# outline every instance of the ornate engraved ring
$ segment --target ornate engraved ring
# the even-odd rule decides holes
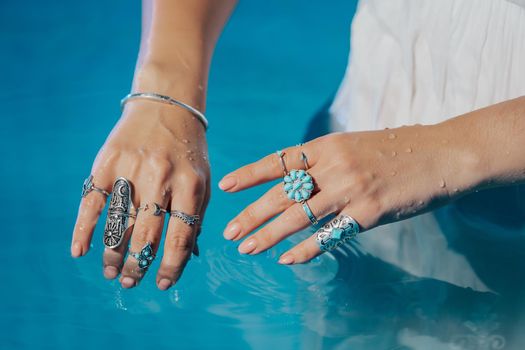
[[[356,236],[360,231],[359,224],[351,217],[347,215],[340,215],[330,221],[322,227],[315,233],[317,242],[321,251],[328,252],[326,251],[331,251],[342,245]]]
[[[119,247],[122,242],[125,232],[129,225],[129,218],[135,218],[136,216],[130,213],[133,206],[132,199],[132,189],[129,181],[122,177],[118,177],[114,183],[105,226],[103,239],[105,247],[112,248]]]
[[[160,216],[164,214],[168,213],[168,211],[160,206],[158,203],[152,203],[152,205],[147,204],[143,206],[138,207],[137,210],[137,214],[140,210],[147,211],[150,209],[154,209],[153,210],[152,214],[155,216]]]

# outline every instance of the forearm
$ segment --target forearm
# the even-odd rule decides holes
[[[451,119],[437,126],[441,131],[443,140],[448,139],[453,146],[452,151],[457,150],[459,155],[458,166],[464,169],[462,174],[472,186],[467,186],[475,190],[484,188],[508,185],[525,181],[525,97],[520,97],[465,114],[456,118]]]
[[[236,0],[143,0],[142,31],[140,50],[132,88],[134,92],[154,92],[171,96],[191,105],[200,110],[205,110],[205,98],[209,68],[215,44],[226,21],[234,8]]]

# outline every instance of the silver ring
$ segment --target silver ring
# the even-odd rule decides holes
[[[190,215],[178,210],[172,210],[174,211],[170,211],[170,215],[177,218],[181,220],[186,224],[190,226],[192,226],[196,224],[200,221],[200,216],[198,215]]]
[[[356,236],[360,231],[359,224],[351,217],[347,215],[339,215],[330,221],[315,232],[317,242],[321,251],[328,252],[326,251],[331,251],[342,245]]]
[[[118,177],[114,182],[112,194],[108,210],[107,218],[104,230],[103,242],[106,247],[111,248],[116,248],[122,243],[125,231],[127,230],[129,222],[129,218],[135,218],[134,214],[130,213],[133,205],[132,200],[132,189],[128,180],[122,177]]]
[[[163,214],[169,213],[168,212],[168,211],[160,206],[158,203],[152,203],[153,209],[153,213],[151,213],[155,216],[160,216]],[[150,209],[150,205],[148,204],[143,205],[145,206],[139,206],[136,211],[137,211],[137,213],[141,210],[142,210],[146,211]]]
[[[278,156],[280,160],[281,166],[284,176],[288,173],[284,160],[284,152],[281,150],[277,150],[276,153]]]
[[[100,193],[106,196],[106,197],[110,195],[110,193],[109,193],[103,189],[95,186],[93,182],[93,175],[91,175],[87,178],[86,178],[83,184],[82,189],[81,197],[86,197],[90,192],[95,191]]]
[[[139,268],[143,270],[148,268],[151,264],[155,258],[155,255],[153,254],[153,250],[151,246],[151,242],[147,242],[145,246],[142,248],[140,252],[129,252],[129,255],[135,258],[138,262],[138,264]]]
[[[313,226],[317,226],[318,225],[318,221],[314,214],[313,213],[306,200],[302,202],[302,206],[305,213],[312,224]]]

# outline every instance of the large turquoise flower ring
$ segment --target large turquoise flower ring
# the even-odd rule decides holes
[[[295,201],[299,203],[307,200],[311,197],[314,186],[313,179],[311,175],[304,170],[300,170],[292,169],[288,174],[284,176],[283,181],[283,188],[288,198]]]

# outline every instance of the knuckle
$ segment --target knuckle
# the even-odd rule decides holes
[[[197,172],[193,170],[183,171],[177,174],[176,180],[177,184],[191,190],[197,191],[205,187],[205,181],[204,177]]]
[[[187,252],[192,250],[193,248],[194,241],[193,237],[189,235],[175,234],[167,237],[166,242],[165,244],[171,249],[178,252]]]
[[[161,155],[152,155],[149,161],[152,171],[157,174],[165,175],[169,174],[173,171],[174,165],[172,161],[165,156]]]

